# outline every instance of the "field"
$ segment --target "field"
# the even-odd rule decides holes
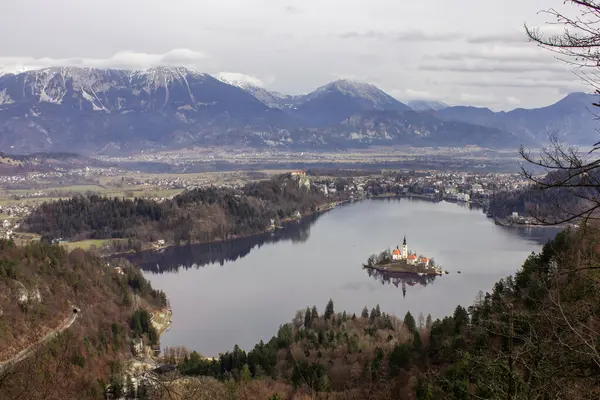
[[[74,242],[70,242],[60,243],[70,251],[75,249],[80,248],[84,250],[89,250],[93,246],[100,248],[109,243],[111,241],[108,239],[89,239],[91,240],[86,240]]]

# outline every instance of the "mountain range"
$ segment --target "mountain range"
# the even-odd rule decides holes
[[[596,121],[590,110],[594,96],[577,92],[548,107],[529,110],[522,109],[496,113],[486,108],[450,107],[443,103],[418,101],[404,104],[373,85],[347,80],[337,80],[306,94],[293,96],[269,91],[252,82],[236,79],[235,74],[209,75],[181,67],[161,67],[142,70],[96,69],[63,67],[0,75],[0,149],[13,154],[55,151],[79,152],[85,154],[128,154],[146,150],[198,146],[264,147],[297,150],[330,150],[356,148],[374,145],[399,146],[455,146],[474,145],[493,148],[515,148],[521,144],[532,146],[544,141],[552,132],[571,143],[588,144],[596,142]]]

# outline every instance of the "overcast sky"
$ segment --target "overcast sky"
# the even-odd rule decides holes
[[[266,88],[292,94],[308,92],[332,80],[346,78],[373,83],[401,101],[416,99],[440,100],[452,104],[485,105],[497,110],[548,105],[572,91],[590,90],[573,72],[550,53],[526,41],[522,23],[541,25],[547,18],[537,12],[553,6],[568,11],[574,7],[562,5],[562,0],[427,0],[53,0],[0,0],[1,23],[0,28],[0,69],[10,70],[16,67],[38,67],[58,65],[72,65],[129,68],[142,68],[160,65],[185,65],[207,73],[230,72],[241,73],[258,79]]]

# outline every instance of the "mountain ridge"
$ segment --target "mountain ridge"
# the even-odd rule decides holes
[[[590,95],[574,95],[546,108],[496,113],[490,110],[470,107],[450,107],[416,112],[410,107],[371,84],[348,80],[333,81],[307,94],[294,96],[271,92],[258,86],[258,82],[236,80],[234,75],[216,77],[183,67],[160,67],[134,70],[87,68],[55,67],[0,76],[0,148],[9,153],[20,154],[39,152],[73,151],[83,154],[129,154],[151,149],[169,149],[193,146],[244,146],[258,148],[274,148],[331,150],[377,144],[420,146],[426,145],[498,147],[511,148],[536,142],[552,127],[565,130],[563,136],[581,141],[587,136],[577,129],[591,124],[580,111]]]

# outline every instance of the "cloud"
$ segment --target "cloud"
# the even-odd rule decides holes
[[[439,94],[423,90],[414,90],[409,88],[402,91],[393,91],[397,93],[399,97],[407,98],[413,100],[440,100],[442,99]],[[402,92],[402,96],[401,94],[397,92]]]
[[[513,96],[509,96],[507,97],[506,98],[506,102],[511,105],[517,105],[521,104],[521,100],[518,98]]]
[[[66,66],[96,68],[115,68],[142,69],[150,67],[163,66],[185,66],[193,68],[201,68],[209,57],[205,54],[201,52],[188,49],[174,49],[163,54],[155,54],[127,51],[118,52],[111,56],[106,58],[84,58],[80,57],[66,58],[51,58],[45,57],[41,58],[23,57],[0,57],[0,71],[7,72],[17,72],[25,70]]]
[[[532,79],[499,79],[474,79],[437,82],[439,84],[468,87],[487,88],[513,88],[537,90],[544,88],[557,90],[561,93],[567,93],[587,90],[588,88],[585,83],[575,79],[571,81],[567,80],[551,80],[531,78]]]
[[[569,68],[561,64],[535,63],[508,63],[498,62],[494,63],[474,62],[468,63],[464,62],[440,63],[426,61],[419,64],[419,69],[425,71],[467,72],[470,73],[480,73],[501,72],[506,73],[515,72],[519,73],[530,72],[556,72],[569,73]]]
[[[300,8],[292,5],[285,5],[284,8],[285,11],[291,14],[298,14],[303,12],[304,11]]]
[[[552,55],[545,51],[541,51],[533,47],[524,48],[504,46],[494,46],[492,47],[476,48],[472,49],[467,52],[443,52],[433,57],[427,57],[443,60],[482,60],[513,61],[520,62],[529,61],[535,62],[546,61],[551,61],[555,62],[556,60]]]
[[[495,96],[492,94],[477,94],[463,93],[459,96],[461,101],[467,104],[479,105],[483,105],[490,104],[495,102]]]
[[[258,78],[244,74],[240,73],[230,72],[222,72],[215,74],[215,78],[227,83],[235,85],[242,86],[246,84],[263,88],[265,87],[265,82]]]
[[[391,31],[370,30],[362,31],[350,31],[339,34],[338,37],[344,39],[364,39],[387,40],[397,41],[400,40],[426,41],[464,41],[469,44],[481,44],[485,45],[492,44],[504,44],[511,45],[526,44],[530,41],[524,31],[520,32],[483,35],[472,35],[456,32],[427,32],[422,30],[414,29],[413,30]]]
[[[351,31],[339,34],[338,37],[342,39],[372,39],[379,40],[402,41],[426,42],[439,41],[446,41],[459,39],[463,36],[458,33],[436,33],[426,32],[419,30],[391,31],[386,31],[368,30],[363,32]]]
[[[466,40],[468,43],[475,44],[525,44],[529,43],[529,39],[524,30],[523,31],[511,33],[505,33],[482,35],[472,35],[467,37]]]

